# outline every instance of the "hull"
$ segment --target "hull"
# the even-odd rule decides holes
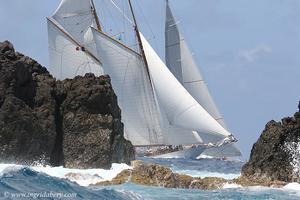
[[[170,153],[160,155],[156,156],[151,156],[154,158],[173,158],[190,159],[197,159],[198,156],[206,150],[206,147],[204,146],[196,146],[194,147],[189,147],[182,150]]]

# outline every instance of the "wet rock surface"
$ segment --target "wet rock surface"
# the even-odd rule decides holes
[[[171,188],[193,189],[208,190],[212,190],[223,189],[226,184],[234,184],[238,187],[241,186],[245,187],[252,186],[260,186],[273,187],[277,188],[285,186],[288,182],[280,181],[267,181],[259,179],[257,180],[249,179],[245,177],[241,177],[234,179],[230,180],[222,178],[216,177],[209,177],[203,178],[193,177],[183,174],[174,173],[170,168],[161,165],[155,164],[149,164],[142,161],[133,161],[131,165],[132,169],[125,170],[118,174],[115,178],[110,181],[101,181],[95,184],[90,185],[93,186],[98,186],[119,185],[124,183],[129,182],[142,185],[151,186]]]
[[[132,161],[132,169],[124,170],[119,174],[111,181],[100,182],[96,184],[97,186],[102,185],[112,185],[123,184],[127,182],[131,182],[137,184],[170,188],[200,189],[207,190],[219,189],[223,187],[224,184],[228,182],[228,181],[222,178],[194,178],[190,176],[182,174],[175,173],[170,169],[164,166],[156,164],[148,164],[141,161]]]
[[[299,173],[297,164],[300,160],[297,154],[297,147],[299,146],[300,138],[300,113],[298,110],[293,117],[288,117],[281,120],[281,122],[277,122],[273,120],[268,123],[265,127],[265,129],[258,140],[253,146],[251,153],[249,162],[244,165],[242,169],[242,176],[248,179],[253,180],[260,180],[261,182],[276,181],[292,182],[297,181],[299,182]],[[300,108],[300,102],[299,104],[299,110]],[[296,150],[293,152],[292,150]]]
[[[6,41],[0,44],[0,161],[24,164],[30,164],[35,161],[42,160],[46,164],[50,164],[55,166],[62,165],[67,167],[82,168],[109,168],[112,162],[124,162],[129,163],[134,157],[134,149],[130,142],[124,139],[123,134],[123,125],[121,121],[121,111],[117,104],[117,98],[112,89],[109,76],[96,77],[92,74],[87,74],[83,77],[78,77],[62,81],[58,81],[50,75],[48,71],[34,60],[15,51],[13,46],[10,42]]]

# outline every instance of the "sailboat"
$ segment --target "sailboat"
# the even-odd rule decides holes
[[[184,87],[205,110],[225,129],[229,129],[226,124],[216,105],[199,68],[186,42],[179,29],[179,24],[175,19],[173,14],[168,0],[166,0],[166,12],[165,35],[165,56],[166,64],[169,69],[177,79]],[[202,154],[203,156],[220,157],[237,157],[241,156],[241,152],[235,143],[231,143],[221,146],[223,147],[210,147],[205,150]]]
[[[135,48],[115,38],[110,32],[106,32],[101,25],[93,0],[62,0],[59,6],[52,17],[47,18],[48,27],[50,65],[50,72],[58,79],[72,78],[87,73],[93,73],[98,76],[106,74],[110,76],[113,88],[118,98],[118,103],[122,112],[122,121],[124,125],[125,138],[131,141],[134,146],[139,147],[165,146],[172,145],[183,145],[202,146],[208,144],[212,146],[222,146],[236,141],[233,135],[202,107],[181,83],[176,78],[160,58],[139,29],[131,0],[128,1],[131,18],[122,13],[123,17],[132,24],[136,43]],[[200,154],[205,148],[191,148],[193,156]],[[118,10],[120,10],[115,3],[111,1]],[[186,149],[184,154],[190,156]]]

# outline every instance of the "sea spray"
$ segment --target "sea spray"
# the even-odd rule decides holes
[[[292,166],[294,174],[295,175],[299,177],[300,175],[300,143],[299,141],[297,142],[285,142],[284,147],[284,151],[285,151],[289,154],[291,159],[290,164]]]

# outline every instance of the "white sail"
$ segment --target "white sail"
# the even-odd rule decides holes
[[[227,129],[226,125],[221,115],[216,106],[210,93],[199,69],[185,41],[181,35],[179,31],[178,26],[174,18],[168,3],[167,2],[166,21],[166,28],[165,32],[166,42],[166,64],[170,70],[182,84],[187,90],[210,115],[214,117],[225,129]]]
[[[182,84],[186,89],[205,110],[227,130],[227,126],[220,113],[210,93],[208,88],[198,67],[184,39],[180,33],[177,22],[176,22],[169,5],[167,0],[166,15],[165,33],[166,45],[166,61],[167,65],[170,70]],[[241,153],[239,149],[236,144],[228,144],[222,147],[209,148],[202,154],[212,156],[216,154],[221,157],[229,156],[230,157],[237,156],[241,156]]]
[[[84,75],[84,73],[93,73],[96,75],[103,75],[104,73],[100,62],[97,63],[98,67],[96,68],[90,67],[91,63],[89,59],[85,58],[91,56],[96,58],[96,48],[92,33],[90,27],[96,27],[95,16],[93,12],[93,7],[90,0],[62,0],[58,8],[50,19],[51,22],[60,27],[63,31],[65,36],[72,37],[72,41],[75,46],[74,48],[70,45],[65,46],[56,44],[55,49],[56,53],[50,53],[50,61],[55,60],[60,57],[65,57],[65,53],[69,55],[66,57],[74,57],[78,56],[74,62],[67,62],[63,60],[61,63],[57,62],[52,62],[51,68],[59,68],[64,71],[56,78],[72,78],[77,75]],[[75,52],[72,50],[83,47],[88,51],[90,55],[83,55],[87,52]],[[82,69],[75,75],[73,70],[69,74],[68,72],[69,68]],[[54,37],[49,34],[49,38],[49,40],[53,40],[50,37]],[[53,51],[53,47],[49,50]],[[58,55],[62,53],[64,55]],[[79,56],[78,54],[83,54]],[[73,64],[73,66],[69,65]]]
[[[96,27],[95,17],[94,16],[92,8],[91,0],[62,0],[58,8],[55,12],[52,18],[56,21],[71,35],[81,44],[85,43],[84,35],[90,30],[90,27]]]
[[[188,92],[178,81],[165,65],[141,33],[140,33],[144,49],[155,91],[159,102],[164,110],[171,125],[190,130],[194,130],[198,132],[203,140],[207,140],[211,142],[217,142],[225,138],[231,134],[225,129],[211,116],[208,113]]]
[[[160,107],[156,100],[155,94],[152,87],[147,70],[142,59],[141,55],[101,32],[93,29],[94,36],[97,46],[98,53],[100,58],[103,62],[104,69],[111,77],[113,87],[118,97],[118,102],[122,111],[122,120],[124,124],[125,134],[125,138],[131,141],[134,146],[161,145],[171,145],[194,144],[198,144],[202,143],[201,138],[196,135],[191,131],[176,127],[170,125],[163,110]]]
[[[160,119],[158,111],[147,72],[140,55],[112,38],[94,29],[93,30],[99,57],[103,62],[105,72],[110,76],[114,90],[117,95],[119,105],[122,111],[122,120],[124,124],[125,133],[125,137],[129,140],[136,146],[161,145],[165,142],[162,136],[162,132],[159,120]]]
[[[50,18],[48,20],[48,36],[49,44],[50,66],[49,71],[58,79],[73,78],[78,75],[84,75],[87,73],[93,73],[97,76],[103,74],[100,64],[97,59],[90,56],[87,52],[82,50],[76,43],[72,37],[68,35],[66,31],[58,24]]]

